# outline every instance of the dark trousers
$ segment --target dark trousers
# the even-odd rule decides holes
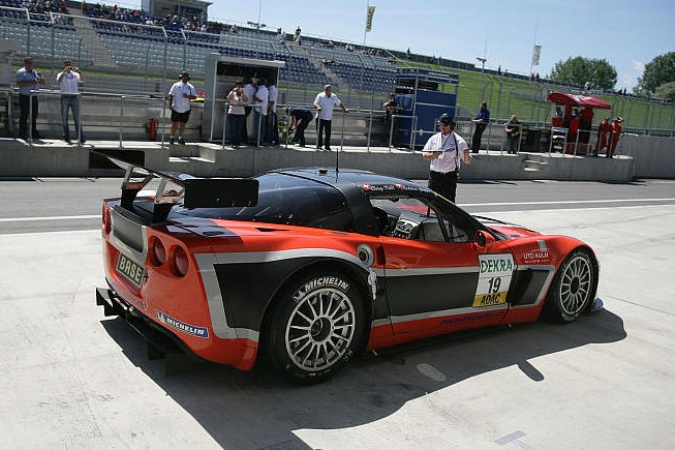
[[[271,129],[270,133],[271,143],[278,146],[280,143],[278,124],[277,115],[276,113],[268,114],[268,118]]]
[[[475,131],[472,140],[472,148],[471,146],[472,151],[477,152],[479,151],[481,144],[482,135],[484,131],[487,127],[487,123],[477,123]]]
[[[305,136],[304,132],[311,120],[311,114],[309,119],[303,118],[297,125],[294,137],[294,141],[298,141],[301,146],[305,146],[306,142]]]
[[[245,144],[249,143],[248,142],[248,129],[247,124],[248,118],[253,108],[250,106],[246,106],[245,109],[245,117],[243,123],[241,135],[241,141]]]
[[[242,141],[242,131],[245,125],[246,117],[245,115],[228,114],[228,121],[230,140],[230,144],[233,146],[239,146]]]
[[[27,127],[28,119],[30,112],[31,105],[30,104],[32,100],[31,129],[33,138],[37,136],[36,124],[38,112],[38,97],[34,95],[31,101],[31,96],[27,95],[19,95],[19,106],[20,110],[19,127],[19,138],[24,139],[28,138]]]
[[[332,121],[330,120],[317,119],[317,148],[321,148],[325,142],[325,148],[330,148],[331,133],[331,129]],[[322,137],[325,131],[325,139]]]
[[[458,176],[458,172],[456,171],[445,173],[430,171],[428,186],[430,189],[446,198],[454,203],[455,203]]]

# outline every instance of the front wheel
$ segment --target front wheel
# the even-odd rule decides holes
[[[545,317],[558,322],[571,322],[577,319],[582,312],[586,310],[595,295],[597,283],[595,265],[590,254],[584,250],[574,250],[561,264],[547,295],[544,307]]]
[[[307,383],[319,382],[331,376],[351,358],[359,345],[365,329],[365,315],[362,297],[356,285],[348,278],[342,275],[321,272],[312,274],[303,278],[281,294],[270,324],[266,355],[267,363],[275,370],[291,380]]]

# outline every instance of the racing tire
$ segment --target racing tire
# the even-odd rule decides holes
[[[590,305],[596,292],[597,280],[597,274],[592,256],[586,251],[581,249],[573,251],[563,262],[558,270],[547,294],[544,306],[544,316],[549,320],[562,323],[569,323],[575,321]]]
[[[292,381],[307,384],[320,382],[332,376],[350,360],[359,347],[365,328],[365,314],[362,296],[357,286],[348,278],[340,274],[322,271],[307,275],[294,282],[280,294],[268,328],[264,355],[266,365],[275,372]]]

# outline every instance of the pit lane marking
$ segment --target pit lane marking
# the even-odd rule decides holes
[[[624,199],[586,200],[554,201],[517,202],[489,203],[459,204],[459,206],[464,207],[493,206],[511,206],[546,205],[577,204],[591,204],[614,203],[635,203],[675,201],[675,198],[642,198],[638,199]]]
[[[68,216],[56,216],[34,217],[12,218],[0,218],[0,223],[13,222],[28,222],[33,221],[68,220],[96,219],[101,219],[100,213],[95,215]]]

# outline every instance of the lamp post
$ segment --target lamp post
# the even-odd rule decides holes
[[[484,67],[487,60],[486,58],[482,57],[476,57],[477,60],[482,63],[481,72],[481,92],[479,101],[483,101],[484,99],[484,88],[485,90],[484,83]]]

